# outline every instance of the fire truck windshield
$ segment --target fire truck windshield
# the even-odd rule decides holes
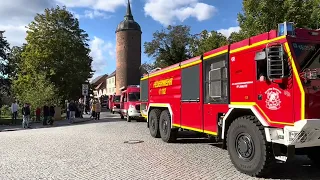
[[[140,93],[138,92],[131,92],[130,94],[129,92],[128,98],[129,96],[129,101],[139,101],[140,99]]]
[[[297,61],[300,66],[300,69],[303,70],[307,68],[309,69],[313,69],[320,68],[320,64],[319,60],[320,54],[320,43],[316,43],[300,42],[293,42],[292,44],[294,55],[295,53],[296,59]]]

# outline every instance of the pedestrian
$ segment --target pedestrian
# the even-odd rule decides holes
[[[12,121],[12,124],[16,124],[18,113],[19,106],[16,100],[11,104]]]
[[[95,101],[92,101],[91,110],[91,117],[89,117],[95,119],[96,115],[96,112],[95,107],[96,109],[95,105]]]
[[[79,104],[79,106],[80,118],[83,118],[84,105],[81,101]]]
[[[48,104],[47,106],[47,102],[43,107],[43,116],[44,116],[43,120],[43,124],[44,126],[47,125],[49,116],[50,114],[50,110]]]
[[[69,105],[69,101],[67,100],[65,101],[66,105],[66,118],[69,122],[70,118],[70,114]]]
[[[49,109],[49,122],[47,122],[51,125],[53,125],[55,112],[55,108],[52,104]]]
[[[40,122],[41,110],[41,108],[39,107],[37,107],[36,112],[36,122]]]
[[[23,120],[22,123],[22,128],[29,128],[30,112],[30,106],[26,103],[25,103],[23,108],[22,109]]]
[[[70,118],[70,123],[73,123],[75,116],[76,107],[74,102],[72,99],[71,102],[69,104]]]
[[[96,107],[95,108],[96,114],[96,118],[94,119],[99,120],[100,119],[101,105],[100,101],[98,99],[95,105]]]

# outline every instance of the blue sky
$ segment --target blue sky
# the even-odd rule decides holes
[[[10,43],[14,45],[18,45],[24,43],[25,33],[25,27],[33,18],[36,13],[42,13],[45,8],[54,6],[57,4],[64,5],[79,18],[81,28],[88,33],[91,40],[90,44],[92,52],[91,55],[94,59],[93,68],[96,72],[94,76],[109,73],[115,70],[115,30],[120,21],[122,21],[126,12],[127,0],[34,0],[30,1],[20,0],[12,0],[4,3],[0,8],[0,30],[6,30],[5,35]],[[142,43],[152,41],[152,35],[156,30],[160,30],[170,24],[174,25],[181,24],[191,26],[191,32],[195,34],[200,32],[205,29],[210,31],[217,30],[227,36],[233,31],[238,31],[237,14],[242,8],[242,0],[231,0],[227,1],[213,0],[130,0],[134,18],[140,25],[142,29]],[[142,53],[142,62],[151,62],[152,60]],[[145,50],[142,45],[142,52]]]

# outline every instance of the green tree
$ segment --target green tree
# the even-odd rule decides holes
[[[319,20],[319,0],[243,0],[243,7],[242,9],[243,13],[238,13],[238,21],[241,29],[239,33],[235,33],[229,38],[232,42],[242,40],[249,37],[269,31],[273,29],[277,29],[277,26],[279,23],[287,21],[295,23],[296,27],[301,27],[316,28]]]
[[[80,28],[78,19],[73,16],[73,14],[66,10],[66,7],[58,7],[47,9],[46,8],[43,14],[37,14],[32,22],[27,27],[27,35],[26,39],[27,43],[22,53],[22,57],[23,61],[19,64],[20,70],[17,75],[18,79],[15,88],[25,88],[31,84],[23,84],[36,82],[36,80],[43,81],[44,85],[52,85],[52,90],[62,99],[75,99],[81,96],[81,86],[87,79],[91,78],[93,72],[91,67],[92,59],[89,55],[90,51],[88,43],[88,34]],[[17,90],[14,92],[30,92],[27,90]],[[34,95],[41,91],[45,91],[42,89],[35,90]],[[50,98],[50,94],[46,95]]]
[[[18,78],[18,80],[14,81],[13,86],[13,87],[16,91],[17,89],[16,96],[19,100],[22,103],[30,103],[32,107],[36,108],[37,107],[41,107],[45,105],[46,104],[60,104],[61,100],[54,85],[48,81],[45,75],[41,74],[27,74],[29,75],[25,75],[23,79],[22,78]],[[22,89],[22,86],[26,86],[24,87]]]
[[[1,37],[0,38],[0,102],[1,100],[0,105],[2,104],[2,100],[4,96],[8,96],[10,93],[10,80],[8,77],[9,70],[8,67],[8,57],[10,52],[10,48],[9,44],[5,38]]]
[[[154,66],[162,68],[173,64],[178,63],[191,57],[191,55],[188,49],[191,37],[190,31],[190,27],[181,25],[176,26],[168,26],[167,30],[156,31],[153,35],[153,41],[144,43],[145,53],[150,57],[155,59]]]
[[[210,34],[207,30],[203,30],[199,35],[194,35],[194,36],[191,40],[191,44],[190,49],[192,53],[193,56],[198,56],[203,54],[204,53],[209,51],[223,46],[228,44],[227,38],[222,34],[216,31],[211,31]]]

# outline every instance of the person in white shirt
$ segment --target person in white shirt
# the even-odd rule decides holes
[[[19,107],[16,101],[14,101],[11,106],[12,120],[12,124],[16,124],[16,123],[18,112]]]

